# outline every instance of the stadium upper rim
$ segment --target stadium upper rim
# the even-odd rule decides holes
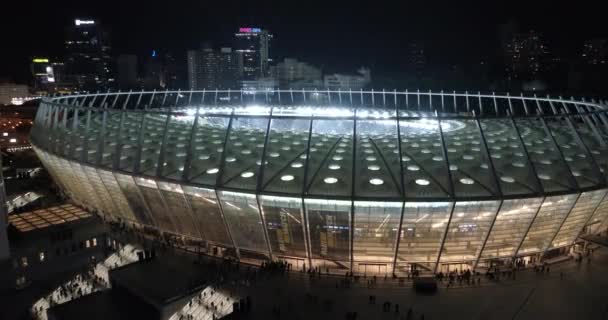
[[[51,134],[43,138],[43,130],[34,131],[34,144],[56,154],[105,168],[158,179],[230,191],[283,196],[349,200],[464,201],[518,198],[575,193],[605,188],[608,165],[608,130],[607,105],[603,102],[545,97],[533,97],[474,93],[403,91],[269,90],[265,91],[227,90],[168,91],[113,92],[46,97],[40,105],[49,110],[37,122]],[[62,142],[69,144],[65,148],[53,133],[61,125],[67,130],[93,130],[95,136],[101,135],[106,129],[100,113],[127,114],[125,124],[139,138],[127,143],[137,150],[123,166],[124,149],[96,149],[94,158],[86,154],[87,144],[78,146],[74,137]],[[208,143],[219,145],[218,151],[202,152],[193,147],[198,118],[213,119],[209,124],[216,132],[218,119],[225,119],[219,138]],[[297,133],[303,138],[296,148],[296,141],[289,141],[291,150],[274,144],[275,131]],[[176,128],[183,128],[188,145],[180,149],[164,138]],[[260,135],[256,146],[244,142],[232,143],[233,135]],[[275,127],[274,122],[308,121],[298,130],[288,126]],[[149,116],[156,128],[137,131],[144,124],[132,117],[144,118]],[[173,156],[186,157],[180,164],[174,165]],[[148,160],[144,154],[155,148],[159,149]],[[214,164],[208,166],[205,161],[218,157]],[[151,169],[139,164],[149,160]],[[283,188],[289,182],[299,187]],[[115,137],[117,146],[126,142]],[[121,132],[123,123],[113,126]],[[291,152],[296,152],[290,159],[283,159]],[[346,164],[337,164],[335,159],[345,160]],[[247,119],[239,127],[237,119]],[[328,139],[333,146],[322,146]],[[180,123],[174,129],[173,119]],[[174,167],[165,173],[165,166]],[[114,160],[105,161],[106,154]],[[204,179],[205,174],[215,178]]]

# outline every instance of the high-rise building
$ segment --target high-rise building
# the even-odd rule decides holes
[[[191,50],[187,52],[188,70],[188,82],[190,89],[198,90],[205,89],[227,89],[236,87],[236,81],[238,74],[238,58],[235,52],[230,48],[224,47],[219,50],[215,50],[209,46],[199,50]]]
[[[116,62],[117,70],[117,82],[120,88],[134,88],[137,84],[137,58],[135,55],[127,54],[122,54],[117,57],[117,64]]]
[[[295,89],[310,88],[310,89],[319,88],[323,86],[321,69],[304,62],[302,62],[292,58],[287,58],[273,66],[270,67],[270,75],[278,81],[279,87],[284,88],[291,88]]]
[[[142,77],[143,86],[147,89],[157,89],[166,87],[166,81],[164,69],[164,64],[161,57],[156,50],[152,50],[152,51],[145,61],[143,69],[143,79]]]
[[[325,87],[329,89],[352,90],[359,90],[365,87],[371,83],[371,73],[370,69],[363,67],[357,70],[357,74],[353,75],[349,74],[340,74],[324,75],[324,83]]]
[[[242,62],[242,80],[255,80],[256,78],[267,77],[269,74],[269,66],[271,61],[270,50],[271,40],[273,39],[273,35],[266,30],[259,28],[253,28],[245,27],[240,29],[235,35],[235,51],[239,54],[239,58]]]
[[[16,99],[22,99],[30,96],[29,89],[27,85],[16,84],[12,83],[8,83],[4,84],[0,84],[0,105],[7,105],[11,104]]]
[[[532,30],[526,33],[522,33],[514,34],[502,44],[505,57],[506,71],[509,80],[533,80],[537,78],[546,71],[550,69],[553,62],[550,57],[549,50],[541,34]]]
[[[409,44],[409,55],[408,59],[409,67],[412,73],[418,77],[422,76],[426,68],[427,59],[426,56],[425,47],[422,43],[414,42]]]
[[[595,38],[597,39],[592,39],[585,42],[581,55],[581,58],[584,64],[589,65],[604,65],[608,64],[608,39],[602,38]]]
[[[46,58],[36,57],[38,58],[33,58],[30,66],[33,79],[33,87],[34,91],[41,92],[47,92],[51,91],[56,83],[56,80],[54,72],[52,63]]]
[[[98,21],[75,19],[74,24],[66,29],[66,37],[65,41],[66,57],[65,61],[66,67],[66,78],[81,90],[95,89],[95,90],[107,88],[113,85],[114,79],[112,68],[112,60],[110,54],[109,34],[103,30]]]

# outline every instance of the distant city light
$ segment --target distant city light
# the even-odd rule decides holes
[[[156,50],[152,50],[152,54],[151,55],[152,57],[156,57],[157,55],[157,54]]]
[[[35,58],[31,61],[33,61],[33,63],[47,63],[50,61],[46,58]]]
[[[243,28],[239,28],[239,32],[246,33],[257,33],[261,32],[261,28],[255,28],[245,27],[241,27]]]
[[[95,24],[95,21],[93,20],[83,20],[77,19],[75,20],[75,24],[76,26],[85,25],[90,25]]]

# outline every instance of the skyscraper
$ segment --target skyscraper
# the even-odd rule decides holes
[[[42,58],[39,57],[32,59],[31,67],[31,71],[34,81],[33,85],[33,89],[38,92],[47,92],[52,90],[54,85],[56,81],[54,73],[53,67],[48,58]]]
[[[75,19],[74,24],[66,29],[66,37],[65,41],[66,57],[65,61],[66,67],[66,80],[70,81],[78,88],[82,90],[87,90],[108,88],[113,85],[114,77],[112,70],[112,60],[110,54],[110,46],[108,33],[104,31],[97,21],[93,20],[87,20]]]
[[[223,47],[219,51],[214,49],[209,46],[207,46],[199,50],[191,50],[187,52],[188,70],[188,78],[189,88],[194,90],[207,89],[227,89],[236,87],[236,81],[238,73],[238,58],[235,52],[231,48]]]
[[[269,76],[270,51],[271,40],[273,39],[273,35],[266,30],[259,28],[241,27],[235,35],[235,49],[242,61],[242,80],[253,80],[255,79]]]
[[[120,88],[133,88],[137,83],[137,56],[128,54],[123,54],[118,56],[117,61],[117,81]]]

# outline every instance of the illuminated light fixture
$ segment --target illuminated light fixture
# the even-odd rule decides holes
[[[341,168],[340,165],[336,164],[331,164],[327,167],[331,170],[337,170]]]
[[[420,169],[419,166],[415,165],[408,165],[407,168],[407,170],[412,171],[418,171]]]
[[[295,162],[291,164],[291,167],[296,168],[300,168],[304,165],[300,162]]]
[[[338,179],[334,177],[326,177],[324,180],[325,183],[328,184],[334,184],[339,181],[338,180]]]
[[[373,178],[369,180],[369,183],[373,185],[381,185],[385,182],[381,179],[377,178]]]
[[[241,177],[245,178],[249,178],[254,176],[254,173],[249,171],[245,172],[244,171],[241,175]]]
[[[294,180],[294,176],[292,175],[283,175],[281,178],[281,180],[286,182]]]
[[[85,25],[91,25],[95,24],[95,21],[93,20],[83,20],[77,19],[75,20],[75,24],[76,26]]]
[[[542,180],[550,180],[551,178],[552,177],[546,174],[538,174],[538,178]]]
[[[460,181],[460,183],[467,185],[471,185],[475,183],[473,179],[467,178],[462,178],[458,181]]]
[[[430,184],[430,182],[428,180],[424,179],[419,179],[415,180],[415,182],[417,185],[425,186]]]
[[[211,168],[205,171],[207,172],[205,173],[210,174],[215,174],[220,171],[219,170],[218,168]]]
[[[376,171],[380,170],[380,166],[376,165],[370,165],[366,168],[368,168],[368,170],[372,171]]]
[[[499,179],[501,179],[501,181],[508,183],[514,183],[515,181],[515,179],[509,176],[503,176]]]
[[[31,61],[34,63],[49,63],[49,60],[46,58],[35,58]]]

